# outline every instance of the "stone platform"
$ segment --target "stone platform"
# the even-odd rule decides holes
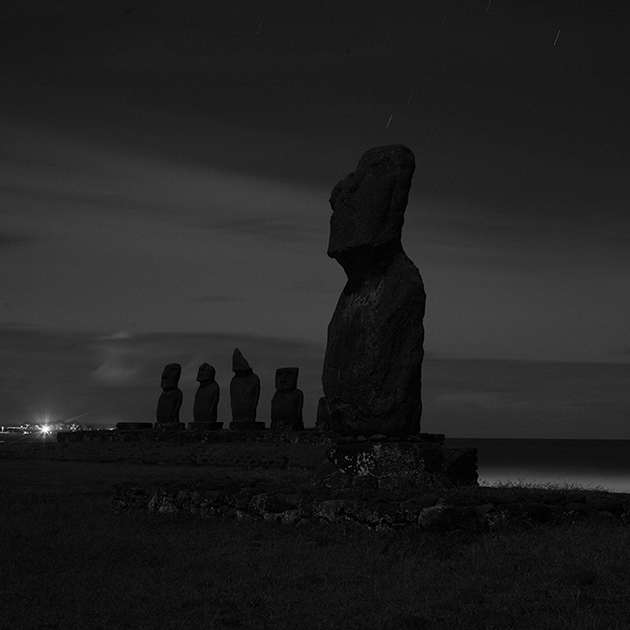
[[[439,441],[369,441],[365,442],[342,443],[328,449],[327,454],[328,464],[322,464],[323,483],[329,487],[354,487],[387,489],[430,486],[442,487],[468,485],[477,485],[477,450],[472,448],[464,449],[446,449]]]
[[[162,443],[168,448],[200,445],[249,443],[275,445],[305,444],[330,446],[320,466],[320,486],[331,488],[399,488],[431,485],[437,487],[477,485],[477,449],[450,449],[444,447],[444,435],[423,433],[403,439],[381,435],[350,437],[341,437],[333,433],[314,430],[296,431],[234,431],[205,426],[200,430],[197,423],[191,423],[186,431],[182,423],[169,429],[162,423],[158,427],[134,429],[122,423],[114,430],[58,432],[57,443],[98,442]]]
[[[198,425],[207,423],[189,423],[188,429],[167,430],[158,428],[129,429],[125,427],[110,430],[74,431],[57,432],[56,439],[59,443],[72,442],[170,442],[174,444],[213,443],[228,443],[247,442],[285,444],[295,443],[318,444],[335,444],[337,438],[335,434],[309,430],[294,432],[280,432],[265,430],[226,430],[219,428],[199,427]]]

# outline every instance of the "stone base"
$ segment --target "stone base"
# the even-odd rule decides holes
[[[379,441],[356,441],[358,442],[338,444],[327,451],[328,461],[323,463],[315,477],[315,484],[337,489],[354,488],[394,489],[433,486],[446,487],[457,485],[477,485],[477,449],[445,449],[439,442]]]
[[[126,431],[147,430],[153,428],[153,423],[145,422],[120,422],[116,424],[116,429]]]
[[[262,430],[266,428],[264,422],[254,421],[234,421],[230,423],[229,428],[231,430],[239,431]]]
[[[224,423],[220,422],[189,422],[188,425],[188,431],[202,432],[220,430],[223,428]]]
[[[153,428],[154,430],[163,431],[180,431],[186,429],[186,425],[181,422],[156,422]]]
[[[302,421],[298,421],[290,425],[279,422],[273,422],[272,420],[270,428],[271,431],[276,431],[280,432],[285,431],[305,431],[304,426]]]
[[[389,441],[396,442],[402,441],[417,442],[434,442],[444,446],[445,436],[444,434],[421,433],[404,436],[390,436],[380,433],[367,435],[343,435],[337,434],[337,444],[344,444],[358,442],[368,442],[366,441],[377,442]]]

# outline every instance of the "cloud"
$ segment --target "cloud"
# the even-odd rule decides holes
[[[99,343],[95,348],[99,365],[91,374],[92,379],[108,387],[132,386],[136,384],[137,378],[141,372],[140,357],[132,334],[125,330],[98,337]]]
[[[426,431],[443,432],[452,437],[561,438],[619,439],[629,435],[625,427],[630,400],[630,391],[626,385],[630,378],[630,365],[618,363],[578,363],[442,359],[428,358],[423,366],[423,426]]]
[[[192,299],[194,302],[207,304],[214,303],[228,303],[239,302],[243,300],[235,296],[230,295],[226,294],[212,294],[210,295],[195,295]]]
[[[0,248],[7,248],[29,243],[32,241],[37,240],[31,235],[27,235],[19,233],[12,231],[4,231],[0,233]]]
[[[109,335],[100,336],[99,339],[108,340],[129,339],[133,336],[131,333],[125,330],[120,331],[116,332]]]
[[[137,366],[130,365],[124,361],[122,357],[112,352],[92,374],[94,379],[108,386],[120,386],[131,385],[141,369]]]
[[[263,217],[249,217],[233,219],[227,219],[201,224],[199,228],[216,231],[223,231],[265,238],[273,241],[294,242],[309,241],[313,239],[314,235],[321,231],[314,227],[312,223],[306,223],[298,218],[287,215],[276,214]]]

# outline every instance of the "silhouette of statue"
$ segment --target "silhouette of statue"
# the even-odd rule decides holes
[[[232,416],[232,421],[230,428],[235,429],[264,428],[264,422],[256,422],[256,412],[260,394],[260,380],[237,347],[233,354],[233,363],[232,368],[234,375],[230,384],[230,396]]]
[[[193,410],[193,416],[194,422],[209,422],[213,423],[217,422],[217,408],[220,396],[220,388],[215,379],[216,372],[214,367],[204,362],[198,369],[197,381],[200,383],[195,396]]]
[[[179,412],[182,404],[183,396],[182,391],[178,388],[178,384],[181,374],[181,365],[177,363],[169,363],[164,368],[161,379],[161,386],[163,390],[158,401],[156,416],[157,423],[179,423]]]
[[[421,412],[421,368],[423,357],[425,291],[419,271],[402,249],[401,234],[415,162],[412,151],[402,144],[373,148],[363,155],[356,170],[335,186],[330,197],[332,211],[328,256],[334,258],[343,268],[348,278],[329,325],[322,380],[323,389],[334,430],[343,435],[372,435],[403,436],[419,433]]]
[[[289,430],[300,431],[304,430],[302,413],[304,400],[303,392],[297,388],[297,384],[299,368],[293,367],[281,368],[276,371],[275,385],[277,390],[274,395],[271,404],[271,430]]]

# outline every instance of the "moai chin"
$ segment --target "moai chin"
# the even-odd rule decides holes
[[[304,399],[303,392],[297,388],[299,368],[293,367],[287,368],[279,368],[276,372],[276,378],[275,382],[276,390],[271,403],[271,429],[279,431],[287,430],[300,431],[304,430],[303,419],[302,415]]]
[[[164,368],[161,379],[161,386],[163,391],[159,398],[156,413],[156,419],[158,423],[179,423],[179,413],[183,399],[183,392],[178,388],[178,384],[181,374],[181,365],[177,363],[169,363]]]
[[[199,384],[195,397],[193,409],[193,418],[194,422],[217,423],[217,408],[220,396],[220,388],[215,379],[216,373],[215,368],[207,363],[203,363],[198,370],[197,380]]]
[[[230,383],[230,395],[232,418],[231,429],[264,428],[264,422],[256,422],[256,412],[260,394],[260,380],[237,347],[233,354],[232,368],[234,375]]]
[[[328,254],[342,266],[348,278],[328,328],[328,338],[322,378],[323,390],[334,430],[343,435],[373,435],[402,436],[419,433],[421,410],[421,368],[423,356],[425,297],[424,286],[418,270],[402,249],[401,234],[411,181],[415,168],[415,158],[410,149],[400,144],[370,149],[362,157],[356,170],[336,185],[331,194],[332,217]]]

